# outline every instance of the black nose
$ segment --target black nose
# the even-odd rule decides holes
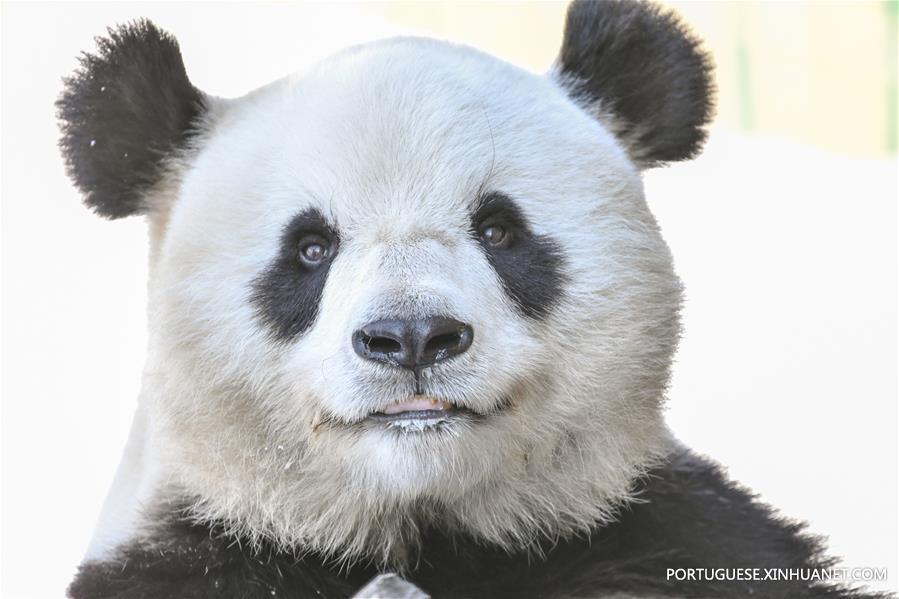
[[[432,317],[427,319],[409,320],[399,320],[391,319],[375,321],[367,324],[353,334],[353,346],[356,353],[363,358],[407,368],[414,369],[438,363],[465,352],[471,345],[473,338],[473,331],[470,326],[457,320],[444,317]]]

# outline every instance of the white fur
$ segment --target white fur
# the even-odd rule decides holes
[[[347,50],[301,76],[285,79],[235,101],[217,102],[202,143],[175,174],[176,192],[156,196],[152,279],[150,283],[150,346],[135,437],[123,468],[127,472],[90,555],[97,558],[126,533],[105,537],[103,529],[139,530],[156,502],[189,499],[196,518],[221,521],[250,538],[268,537],[291,549],[313,548],[346,560],[369,559],[402,565],[423,525],[436,524],[512,548],[528,548],[540,537],[556,538],[589,529],[627,499],[634,479],[667,448],[660,408],[677,337],[680,288],[666,247],[645,204],[639,172],[610,131],[574,103],[551,77],[536,76],[468,48],[422,39],[398,39]],[[428,369],[428,393],[492,415],[480,423],[451,420],[419,432],[372,425],[359,434],[346,425],[409,394],[405,374],[358,358],[349,344],[352,332],[371,319],[396,314],[418,316],[448,313],[474,327],[474,342],[467,353]],[[340,229],[341,241],[314,325],[294,342],[274,342],[248,298],[251,283],[276,256],[281,229],[294,214],[316,206]],[[529,319],[517,311],[468,229],[471,210],[482,190],[498,190],[515,199],[539,234],[552,235],[566,255],[564,297],[545,319]]]

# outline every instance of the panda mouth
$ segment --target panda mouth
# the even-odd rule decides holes
[[[369,414],[370,419],[390,424],[400,424],[404,422],[431,423],[435,424],[446,421],[463,413],[470,413],[468,409],[444,400],[430,396],[417,395],[405,400],[387,405],[383,409]]]

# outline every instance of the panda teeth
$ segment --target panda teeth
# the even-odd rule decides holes
[[[438,411],[443,412],[451,410],[454,407],[452,403],[429,396],[416,396],[407,400],[391,404],[387,406],[383,409],[382,413],[386,415],[395,415],[407,412],[427,412]]]

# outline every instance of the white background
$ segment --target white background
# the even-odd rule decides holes
[[[705,155],[696,161],[647,174],[647,193],[687,289],[684,336],[670,393],[669,421],[681,440],[727,465],[731,474],[789,515],[810,521],[811,531],[829,536],[832,551],[849,564],[891,568],[891,581],[880,588],[895,588],[897,527],[897,161],[849,159],[781,140],[749,138],[715,130]],[[83,552],[124,443],[137,396],[145,342],[146,231],[139,218],[108,223],[88,213],[62,172],[53,103],[61,88],[60,77],[74,69],[75,58],[106,25],[148,15],[180,38],[190,77],[198,87],[216,95],[236,96],[311,62],[344,45],[396,32],[390,26],[342,7],[299,10],[295,5],[4,4],[2,28],[2,496],[0,593],[4,597],[61,597]]]

